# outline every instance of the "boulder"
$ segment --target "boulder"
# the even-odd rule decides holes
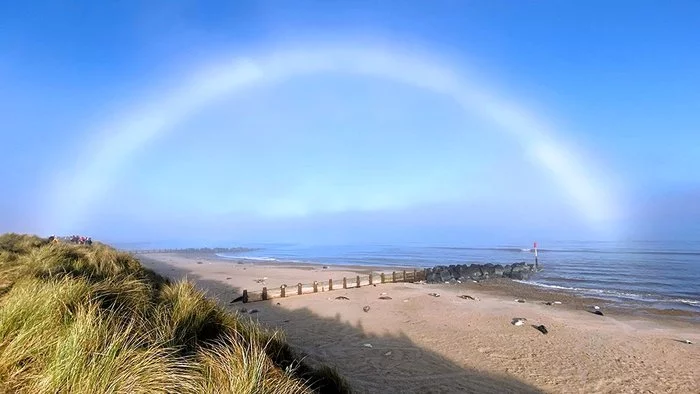
[[[493,264],[489,263],[482,266],[481,269],[483,276],[494,277],[495,277],[495,267]]]
[[[502,265],[498,264],[494,266],[494,271],[493,276],[498,278],[503,277],[504,268]]]
[[[466,274],[468,278],[475,279],[481,279],[483,275],[480,265],[476,264],[471,264],[466,270]]]
[[[452,274],[450,272],[449,268],[445,267],[442,267],[439,274],[441,283],[442,282],[444,282],[448,281],[453,278]]]
[[[460,277],[459,266],[454,264],[449,266],[449,270],[451,277],[455,279],[459,279]]]

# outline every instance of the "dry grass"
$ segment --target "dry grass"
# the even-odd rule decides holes
[[[171,283],[143,267],[129,255],[100,244],[89,246],[48,243],[39,237],[8,234],[0,236],[0,392],[39,393],[264,393],[349,392],[347,385],[333,369],[313,369],[301,362],[278,332],[267,331],[251,321],[226,312],[187,282]]]

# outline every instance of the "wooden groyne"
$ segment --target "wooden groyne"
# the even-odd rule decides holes
[[[424,281],[426,277],[426,271],[414,269],[410,271],[406,270],[400,271],[394,271],[390,273],[374,273],[367,275],[359,275],[352,277],[345,277],[336,280],[332,279],[321,282],[316,281],[309,283],[300,283],[290,286],[284,284],[277,288],[262,287],[259,291],[244,289],[240,301],[245,303],[297,296],[337,290],[349,289],[389,283],[412,283]]]

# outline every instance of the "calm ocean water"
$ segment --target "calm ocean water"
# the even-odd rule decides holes
[[[700,242],[632,242],[623,244],[600,242],[559,242],[539,245],[539,260],[546,268],[530,280],[529,284],[574,292],[580,294],[615,300],[620,303],[639,304],[657,308],[675,308],[700,312]],[[531,262],[535,258],[528,245],[508,245],[489,247],[408,244],[404,245],[356,245],[312,246],[293,244],[262,244],[258,245],[243,245],[258,249],[238,254],[220,254],[220,258],[248,259],[262,261],[310,262],[331,265],[347,264],[373,266],[402,266],[431,267],[437,265],[490,262],[504,264],[521,261]]]

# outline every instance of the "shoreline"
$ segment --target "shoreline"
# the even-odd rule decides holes
[[[618,316],[625,315],[629,317],[646,317],[650,318],[661,317],[693,323],[700,323],[700,309],[689,305],[682,309],[674,306],[660,308],[651,306],[652,302],[640,300],[629,300],[623,301],[617,300],[612,297],[599,297],[583,294],[574,290],[544,286],[525,280],[516,280],[501,278],[482,280],[478,282],[481,290],[508,297],[516,297],[520,296],[543,300],[559,298],[569,300],[569,305],[577,305],[580,310],[588,306],[597,305],[613,310]],[[219,256],[217,253],[207,252],[196,253],[188,252],[175,252],[170,254],[188,258],[225,263],[287,269],[324,270],[332,272],[356,273],[360,275],[367,275],[371,273],[386,273],[406,271],[420,270],[424,268],[412,266],[391,266],[340,264],[325,264],[310,262],[276,260],[262,260]],[[464,287],[465,283],[452,283],[444,285],[451,286]]]
[[[302,353],[309,362],[334,366],[358,392],[409,392],[484,392],[488,393],[519,392],[661,392],[680,393],[693,392],[700,384],[700,373],[693,367],[700,362],[700,324],[670,313],[634,314],[598,300],[541,290],[521,283],[473,282],[458,284],[393,283],[336,290],[242,304],[232,302],[243,290],[262,286],[255,281],[264,278],[270,288],[285,283],[359,274],[350,267],[308,265],[222,261],[211,257],[170,254],[140,256],[143,265],[172,280],[189,279],[228,310],[253,319],[270,328],[283,330],[289,343]],[[599,316],[586,312],[586,306],[594,302],[601,307],[605,315]],[[512,324],[515,318],[528,319],[522,327]],[[543,324],[549,332],[544,334],[534,328]],[[545,301],[562,301],[561,305],[544,305]],[[473,296],[476,300],[460,299],[464,294]],[[526,303],[516,303],[515,298],[526,298]]]

